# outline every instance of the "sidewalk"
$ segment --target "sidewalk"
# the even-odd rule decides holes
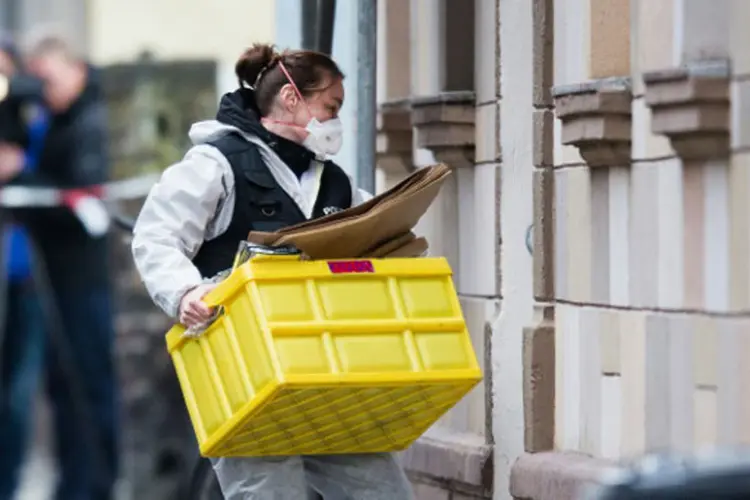
[[[29,451],[27,461],[23,468],[20,487],[14,500],[51,500],[53,496],[57,473],[56,469],[55,458],[53,454],[53,436],[50,424],[51,415],[49,407],[41,390],[35,403],[34,416],[35,420],[33,442]],[[127,481],[121,480],[116,489],[115,498],[119,500],[133,498],[129,491]]]
[[[46,500],[51,499],[55,482],[55,473],[54,464],[52,460],[44,450],[34,450],[34,451],[23,471],[22,484],[21,488],[16,497],[16,500]]]
[[[50,414],[48,406],[40,391],[36,401],[34,415],[35,421],[33,443],[27,462],[22,473],[20,492],[17,493],[16,500],[49,500],[52,496],[56,473],[52,456],[52,436],[49,424]]]

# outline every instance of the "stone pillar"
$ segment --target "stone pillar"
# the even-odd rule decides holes
[[[612,337],[606,333],[614,330],[613,318],[587,306],[595,304],[602,306],[616,304],[623,299],[622,285],[629,281],[622,278],[622,249],[627,246],[631,144],[631,8],[634,2],[615,0],[580,0],[571,2],[557,1],[555,15],[555,87],[552,91],[557,119],[555,126],[555,300],[555,372],[555,444],[558,449],[581,451],[599,457],[610,454],[620,436],[609,442],[602,436],[619,435],[616,419],[606,420],[601,416],[603,401],[619,404],[619,374],[603,370],[600,351],[608,348]]]
[[[523,330],[524,452],[533,453],[552,449],[554,441],[554,382],[555,378],[554,311],[554,214],[553,129],[554,115],[551,89],[553,84],[554,0],[534,0],[533,5],[533,59],[532,132],[533,150],[532,157],[534,168],[532,180],[533,221],[528,233],[533,262],[534,321]]]
[[[742,146],[747,101],[741,91],[747,66],[743,65],[748,39],[739,17],[749,14],[746,5],[739,2],[714,3],[702,0],[678,0],[672,3],[671,52],[640,68],[644,85],[644,102],[649,111],[648,132],[659,138],[661,154],[667,153],[669,160],[652,160],[648,175],[644,169],[640,198],[650,196],[659,200],[648,213],[637,220],[644,235],[658,231],[659,238],[638,253],[659,250],[656,256],[632,269],[642,305],[654,305],[674,311],[693,310],[690,316],[663,313],[653,316],[661,322],[659,330],[670,332],[667,340],[654,329],[642,349],[647,360],[654,353],[671,360],[667,366],[646,366],[645,383],[656,389],[624,402],[639,410],[623,424],[637,420],[646,421],[640,448],[667,446],[687,451],[703,445],[733,444],[747,440],[748,395],[735,381],[742,369],[737,359],[747,355],[747,344],[737,332],[747,327],[744,292],[747,288],[747,167]],[[670,383],[658,385],[668,370]],[[647,277],[658,269],[657,281]]]
[[[615,184],[627,199],[627,188],[619,179],[629,169],[631,125],[630,58],[630,2],[619,0],[538,0],[533,3],[534,32],[533,107],[533,230],[530,244],[533,255],[533,311],[524,326],[523,351],[524,422],[524,454],[513,467],[510,490],[515,497],[532,499],[573,498],[579,484],[595,479],[603,471],[600,412],[603,385],[610,386],[597,353],[603,343],[595,338],[606,324],[583,320],[584,305],[596,301],[606,303],[609,297],[609,192]],[[588,452],[596,458],[586,458],[566,450]],[[503,89],[504,103],[516,101]],[[504,75],[518,69],[504,64]]]
[[[412,0],[411,6],[412,122],[414,129],[414,164],[417,168],[443,161],[454,168],[454,175],[447,180],[438,198],[417,228],[426,235],[433,253],[446,256],[452,265],[459,289],[462,283],[459,233],[460,207],[458,199],[461,180],[469,175],[462,170],[474,164],[474,88],[456,90],[456,81],[473,82],[474,52],[462,54],[454,50],[447,50],[447,32],[458,31],[468,34],[467,28],[474,25],[474,3],[460,0],[438,0],[431,2]],[[448,67],[451,73],[471,73],[471,76],[453,76],[447,80]],[[468,49],[474,45],[459,44]],[[451,12],[452,18],[445,17]]]
[[[688,334],[686,346],[664,346],[674,360],[691,359],[692,363],[683,367],[688,381],[661,387],[661,398],[672,401],[665,408],[650,404],[650,399],[642,406],[647,419],[643,445],[647,448],[666,444],[688,451],[695,446],[716,444],[722,431],[727,432],[722,440],[726,442],[738,440],[738,426],[727,427],[724,423],[741,420],[742,412],[730,399],[741,397],[731,376],[716,367],[724,364],[737,367],[731,352],[742,349],[743,344],[730,333],[719,335],[716,330],[741,328],[741,320],[711,319],[704,313],[722,314],[731,310],[731,255],[736,238],[730,229],[737,220],[741,229],[747,222],[745,209],[731,203],[735,200],[744,200],[748,193],[746,186],[735,177],[744,175],[731,152],[732,108],[741,109],[741,103],[730,103],[733,76],[730,61],[732,53],[730,30],[732,11],[739,6],[730,2],[718,4],[701,0],[679,0],[674,3],[672,60],[670,65],[643,71],[646,104],[651,110],[651,132],[667,139],[675,155],[675,173],[670,179],[670,185],[656,191],[655,196],[661,196],[666,189],[677,193],[674,209],[659,217],[659,223],[677,225],[680,238],[676,245],[667,246],[672,258],[682,265],[673,269],[668,278],[671,283],[682,285],[682,294],[670,296],[673,307],[694,309],[702,313],[682,322],[681,329]],[[653,263],[658,269],[670,254],[666,253]],[[652,375],[647,373],[647,383],[659,375],[656,367]],[[662,430],[672,429],[665,444]],[[656,417],[663,412],[669,415],[667,421]],[[681,367],[676,362],[669,367],[673,372]],[[657,340],[652,340],[653,348],[658,349]],[[665,293],[659,287],[657,298]]]
[[[730,306],[733,311],[750,310],[750,264],[746,256],[750,253],[750,229],[745,214],[749,213],[747,202],[749,198],[747,168],[750,163],[750,90],[750,53],[747,49],[750,45],[750,30],[744,29],[744,20],[750,16],[750,3],[735,0],[731,3],[730,20],[730,48],[733,72],[730,85],[731,99],[730,119],[731,123],[731,140],[730,145],[732,150],[730,182],[731,188],[731,213],[730,232],[732,236],[730,251]],[[746,397],[750,407],[750,398]]]
[[[557,170],[555,176],[557,195],[568,186],[575,190],[569,198],[557,197],[558,209],[568,217],[558,217],[556,239],[556,298],[583,303],[607,303],[613,294],[605,277],[609,275],[609,227],[608,210],[603,210],[612,190],[616,197],[627,191],[626,170],[630,163],[631,124],[630,43],[630,2],[615,0],[580,0],[569,2],[557,1],[555,15],[556,36],[555,47],[555,86],[554,93],[557,116],[554,129],[555,142],[554,163],[556,167],[566,166],[566,170]],[[579,217],[583,224],[566,224],[570,217]],[[560,205],[565,198],[578,203],[565,207]],[[601,231],[590,232],[590,226],[599,223]],[[566,251],[569,243],[577,246],[576,251]],[[610,168],[589,171],[590,166]],[[601,220],[591,219],[595,211]],[[628,209],[618,205],[617,211]]]
[[[438,162],[444,162],[453,168],[453,174],[417,229],[428,238],[432,254],[446,256],[452,265],[456,286],[476,353],[481,360],[486,360],[490,353],[491,325],[499,310],[497,271],[499,254],[496,210],[499,146],[498,142],[497,17],[496,0],[483,0],[475,3],[462,0],[440,0],[429,2],[416,0],[411,3],[412,42],[411,63],[411,118],[414,136],[414,163],[417,168]],[[487,402],[491,389],[492,376],[489,362],[484,362],[485,386],[477,388],[448,413],[405,454],[405,465],[415,483],[417,499],[491,498],[493,461],[490,408]]]
[[[377,96],[379,107],[377,121],[377,191],[386,190],[401,181],[413,170],[412,147],[413,139],[409,101],[411,77],[410,51],[403,48],[409,46],[411,21],[409,2],[396,0],[381,0],[378,4],[378,69]]]
[[[551,26],[541,19],[545,13],[539,8],[551,10],[551,6],[540,6],[538,2],[520,2],[509,0],[501,0],[499,4],[501,80],[500,141],[503,158],[501,172],[502,195],[500,204],[502,253],[501,259],[502,277],[502,312],[493,326],[495,332],[492,355],[494,383],[493,390],[493,434],[498,458],[495,470],[495,491],[500,499],[510,498],[509,477],[512,466],[525,450],[524,431],[529,430],[529,437],[534,431],[525,425],[525,415],[533,416],[532,408],[527,404],[523,404],[525,395],[534,392],[524,379],[524,358],[534,357],[534,353],[528,350],[519,358],[518,353],[523,352],[524,332],[534,321],[533,257],[527,246],[527,232],[534,218],[533,181],[535,144],[533,135],[535,102],[542,104],[543,87],[552,83],[543,81],[550,69],[542,66],[544,46],[535,37],[534,26]]]

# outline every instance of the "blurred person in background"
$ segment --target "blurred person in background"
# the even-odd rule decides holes
[[[11,500],[17,487],[20,469],[23,462],[30,428],[33,422],[32,405],[44,360],[44,326],[41,306],[33,280],[28,235],[24,228],[11,220],[3,227],[4,293],[0,300],[5,300],[0,346],[0,500]],[[20,77],[21,61],[13,41],[8,38],[0,38],[0,77],[5,84],[6,94],[0,105],[0,156],[20,148],[23,160],[22,169],[31,171],[35,168],[48,123],[46,112],[38,99],[21,99],[9,94],[10,79]],[[3,164],[0,170],[0,183],[5,183],[16,176],[15,165]]]
[[[59,314],[59,325],[65,341],[63,346],[48,341],[46,353],[47,388],[53,411],[60,479],[56,496],[58,500],[103,500],[111,498],[118,467],[117,438],[117,383],[113,355],[114,333],[107,238],[90,236],[76,217],[67,207],[26,210],[19,216],[36,244],[48,278],[54,312]],[[36,170],[24,171],[21,148],[0,149],[0,171],[15,172],[12,182],[24,185],[51,186],[62,188],[82,188],[103,184],[108,176],[107,126],[105,106],[97,72],[79,57],[65,39],[53,34],[40,34],[29,42],[25,56],[28,72],[44,81],[44,101],[50,113],[50,122]]]

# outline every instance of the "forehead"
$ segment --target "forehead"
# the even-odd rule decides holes
[[[28,60],[28,66],[32,68],[45,68],[58,66],[64,63],[66,59],[64,54],[59,51],[51,50],[40,54],[32,55]]]
[[[341,79],[338,79],[330,85],[323,91],[319,93],[319,98],[328,102],[335,102],[340,105],[343,103],[345,95],[343,83]]]

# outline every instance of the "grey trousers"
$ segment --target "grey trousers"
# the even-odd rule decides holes
[[[403,471],[392,454],[364,454],[360,455],[317,455],[282,457],[226,458],[212,459],[213,467],[226,500],[307,500],[308,485],[323,495],[325,500],[412,500],[413,496],[410,484]]]

